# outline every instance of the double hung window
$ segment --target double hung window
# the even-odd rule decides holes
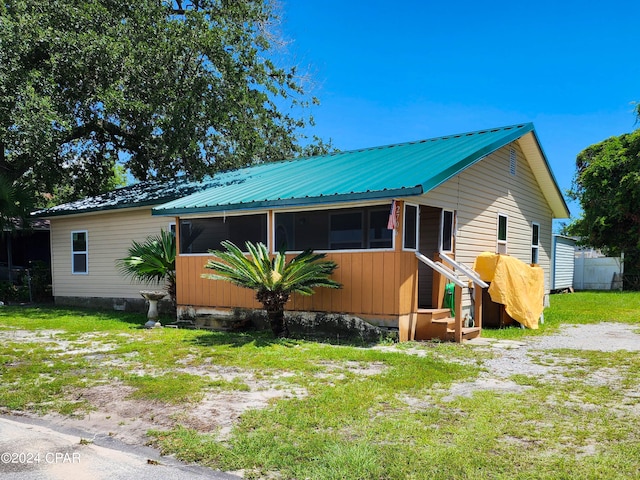
[[[536,223],[532,223],[532,234],[531,257],[531,264],[539,264],[539,237],[540,225]]]
[[[449,210],[442,210],[441,228],[441,236],[440,240],[441,242],[440,247],[443,252],[453,252],[454,225],[454,212]]]
[[[72,274],[88,274],[88,231],[71,231],[72,269]]]
[[[508,234],[507,236],[508,228],[508,217],[503,214],[498,214],[497,237],[497,253],[502,254],[507,254],[507,242]]]

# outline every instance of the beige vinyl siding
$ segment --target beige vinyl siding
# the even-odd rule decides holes
[[[119,211],[51,218],[52,269],[54,296],[61,297],[141,298],[139,292],[144,284],[134,283],[120,274],[115,265],[116,260],[125,256],[133,240],[144,241],[147,236],[159,233],[161,228],[168,229],[173,219],[165,217],[152,217],[150,208],[120,210]],[[71,231],[87,231],[88,245],[88,274],[71,274]]]
[[[460,174],[428,193],[425,198],[427,204],[456,210],[457,233],[455,245],[456,260],[472,267],[475,258],[482,252],[496,252],[498,213],[504,214],[508,216],[507,235],[507,248],[508,254],[528,264],[531,260],[531,222],[540,224],[539,264],[545,271],[545,292],[549,292],[552,231],[552,212],[517,142],[511,144],[516,151],[517,159],[516,176],[510,174],[510,146],[506,146],[483,159]],[[469,304],[468,295],[465,295],[465,305]]]

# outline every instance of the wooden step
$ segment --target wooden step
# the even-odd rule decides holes
[[[481,332],[481,328],[477,327],[462,327],[462,339],[463,341],[480,336]],[[447,328],[447,338],[455,341],[455,329]]]
[[[451,313],[450,309],[446,308],[442,308],[438,309],[417,309],[418,316],[422,317],[426,317],[432,319],[440,319],[450,317]]]
[[[456,319],[452,318],[450,309],[446,308],[440,309],[418,309],[415,324],[412,326],[413,330],[408,332],[407,339],[412,340],[422,340],[439,339],[443,341],[455,341],[455,327]],[[480,336],[481,329],[477,327],[462,328],[462,341]]]
[[[431,320],[433,324],[444,325],[448,326],[447,327],[455,325],[455,319],[450,317],[445,317],[447,318],[440,318]]]

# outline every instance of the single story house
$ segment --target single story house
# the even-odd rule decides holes
[[[100,195],[33,212],[33,216],[48,219],[50,226],[52,285],[54,300],[57,305],[86,306],[123,310],[145,310],[144,299],[139,295],[143,285],[124,278],[116,266],[116,261],[126,256],[133,240],[144,241],[148,236],[159,234],[161,229],[171,229],[175,227],[175,219],[151,216],[151,208],[171,200],[217,184],[213,181],[193,182],[181,178],[173,181],[161,182],[141,182]]]
[[[333,277],[344,285],[341,290],[319,289],[313,297],[293,296],[286,308],[293,312],[327,312],[358,317],[376,325],[400,329],[401,338],[447,337],[455,331],[455,340],[461,340],[464,333],[475,334],[481,321],[481,282],[475,281],[469,268],[483,251],[510,255],[527,264],[538,264],[544,271],[544,291],[547,296],[551,287],[552,219],[569,217],[569,211],[531,123],[522,124],[411,142],[253,166],[215,177],[220,184],[152,208],[153,221],[176,222],[178,227],[177,296],[179,316],[188,317],[218,316],[261,308],[251,292],[220,281],[202,279],[210,249],[218,249],[222,240],[229,239],[241,247],[246,240],[265,243],[272,252],[283,248],[292,254],[308,248],[327,253],[339,266]],[[455,299],[456,320],[440,319],[446,281],[457,280]],[[75,221],[64,229],[66,256],[62,263],[69,268],[69,232],[81,228]],[[466,319],[469,326],[475,320],[475,332],[461,332],[461,322]],[[127,228],[118,216],[119,230]]]

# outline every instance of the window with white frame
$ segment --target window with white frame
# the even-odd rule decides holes
[[[532,229],[531,262],[533,264],[539,264],[539,241],[540,225],[536,223],[532,223]]]
[[[454,212],[450,210],[443,210],[441,220],[440,245],[440,250],[444,252],[453,252],[454,224],[455,219]]]
[[[71,231],[71,238],[72,262],[72,274],[88,274],[88,232],[86,231]]]
[[[498,214],[497,237],[497,253],[503,254],[507,254],[507,244],[508,234],[507,236],[508,228],[508,217],[503,214]]]
[[[180,236],[179,240],[180,244],[180,254],[188,254],[193,253],[192,243],[193,243],[192,229],[192,225],[191,221],[187,220],[180,220],[180,231],[179,229]],[[174,236],[177,231],[177,226],[173,225],[173,230]]]
[[[404,236],[403,243],[403,249],[416,250],[418,245],[418,220],[419,216],[418,207],[415,205],[405,203],[404,210],[404,225],[403,232]]]

